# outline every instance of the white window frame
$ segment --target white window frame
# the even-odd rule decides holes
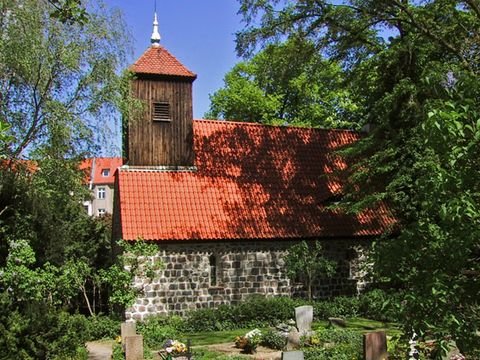
[[[106,209],[102,208],[99,208],[97,211],[97,215],[100,216],[102,216],[106,214]]]
[[[97,199],[102,199],[102,200],[106,198],[106,188],[104,187],[99,187],[97,190]]]
[[[110,169],[108,168],[103,168],[101,172],[103,177],[108,177],[110,174]]]

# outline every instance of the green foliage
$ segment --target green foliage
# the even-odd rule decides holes
[[[325,320],[331,317],[356,317],[360,315],[359,302],[359,298],[355,297],[339,296],[328,300],[311,302],[314,308],[314,318],[321,320]]]
[[[88,15],[85,8],[82,4],[82,0],[47,0],[53,7],[53,11],[51,12],[51,16],[58,19],[63,22],[68,23],[74,23],[85,24],[88,20]]]
[[[289,248],[288,254],[284,257],[287,276],[294,281],[302,281],[307,288],[308,294],[308,299],[312,301],[312,288],[313,280],[317,278],[330,278],[336,273],[336,262],[328,259],[324,257],[322,248],[320,242],[316,241],[313,246],[309,246],[305,240]]]
[[[270,349],[280,350],[284,349],[284,348],[286,344],[286,338],[274,330],[267,330],[262,336],[261,345],[267,347],[272,348]]]
[[[178,330],[182,324],[182,319],[175,316],[168,317],[158,316],[150,316],[145,321],[137,323],[137,333],[143,335],[145,343],[150,347],[160,349],[167,339],[177,339],[179,334]]]
[[[236,65],[224,78],[225,86],[210,96],[211,102],[210,110],[204,117],[209,118],[215,118],[272,124],[288,124],[304,126],[335,127],[354,127],[350,113],[357,111],[357,107],[351,95],[342,82],[343,71],[339,65],[333,61],[326,60],[317,52],[314,44],[306,40],[302,35],[298,35],[281,44],[270,45],[250,59]]]
[[[111,339],[115,339],[120,332],[120,328],[121,320],[110,316],[100,315],[88,318],[89,324],[89,340]]]
[[[2,356],[7,359],[19,357],[25,359],[68,359],[81,358],[85,342],[89,339],[89,324],[86,318],[80,315],[70,315],[40,303],[33,303],[20,307],[12,303],[7,294],[1,293],[0,298],[3,312],[0,318],[0,347],[2,351]]]
[[[121,78],[117,73],[119,68],[124,66],[129,40],[120,14],[110,12],[98,1],[90,2],[87,22],[84,5],[79,0],[52,0],[48,1],[24,0],[1,0],[0,5],[0,27],[2,35],[0,39],[0,86],[3,90],[0,100],[0,122],[8,124],[8,133],[11,137],[6,151],[9,158],[19,158],[26,155],[42,158],[47,156],[57,158],[73,157],[92,148],[92,144],[110,131],[107,127],[108,120],[114,120],[116,106],[121,102]]]
[[[314,336],[316,345],[307,345],[303,348],[305,359],[325,360],[330,359],[350,360],[355,359],[362,360],[363,356],[362,335],[357,332],[345,329],[332,328],[316,332]]]
[[[103,282],[110,286],[110,293],[109,300],[111,305],[119,305],[125,307],[132,305],[135,300],[144,288],[137,288],[132,286],[133,280],[137,277],[143,277],[148,279],[152,279],[156,272],[162,269],[164,265],[156,255],[158,254],[158,246],[152,243],[148,243],[139,239],[139,240],[131,242],[121,240],[117,243],[120,254],[117,258],[117,262],[107,269],[99,271],[99,275]]]
[[[359,311],[364,317],[375,320],[387,322],[398,321],[400,320],[402,294],[400,293],[391,294],[379,289],[374,289],[362,294],[359,298]]]
[[[288,298],[275,298],[253,297],[235,306],[221,305],[214,309],[201,309],[189,312],[186,316],[185,322],[180,329],[185,332],[214,331],[232,329],[249,328],[273,326],[281,322],[285,322],[294,317],[294,308],[299,305],[298,301]]]
[[[321,52],[339,61],[348,73],[349,87],[359,98],[363,121],[372,125],[372,131],[344,153],[352,164],[344,176],[349,176],[342,207],[355,213],[372,206],[387,205],[398,225],[376,243],[372,253],[373,275],[377,280],[404,292],[401,319],[407,334],[413,330],[425,337],[433,337],[440,343],[453,336],[464,353],[473,352],[480,347],[476,317],[479,266],[480,206],[479,192],[480,184],[478,151],[480,138],[478,121],[480,110],[478,101],[480,78],[478,38],[480,34],[479,5],[473,1],[396,1],[386,2],[356,1],[336,2],[330,1],[286,2],[241,0],[241,11],[248,26],[238,34],[238,49],[245,55],[260,45],[295,36],[300,31],[316,44]]]
[[[112,347],[112,360],[125,360],[125,355],[123,351],[122,345],[118,343],[115,343]]]

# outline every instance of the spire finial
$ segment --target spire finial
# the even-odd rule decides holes
[[[154,13],[153,30],[151,37],[151,40],[152,46],[159,46],[161,38],[160,34],[158,30],[158,23],[156,9],[156,0],[155,1],[155,9]]]

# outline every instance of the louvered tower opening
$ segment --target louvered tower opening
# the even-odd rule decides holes
[[[169,103],[165,102],[154,102],[152,111],[153,111],[152,117],[153,121],[171,121],[170,107]]]

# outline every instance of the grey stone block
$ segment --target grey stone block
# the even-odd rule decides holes
[[[303,351],[290,351],[286,352],[282,352],[282,360],[304,360],[304,355]]]

